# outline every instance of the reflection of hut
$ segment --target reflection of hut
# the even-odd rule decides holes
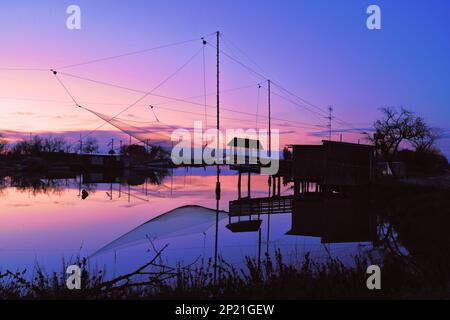
[[[293,205],[291,230],[287,234],[292,235],[320,237],[322,243],[366,242],[375,242],[377,239],[377,233],[376,218],[371,212],[367,201],[358,201],[343,199],[333,199],[304,198],[300,199],[295,199]]]
[[[315,183],[324,187],[330,186],[347,187],[367,185],[373,182],[374,176],[374,146],[330,141],[323,141],[323,145],[292,145],[293,157],[292,174],[294,182],[298,185],[301,184]],[[300,187],[296,187],[296,194]]]

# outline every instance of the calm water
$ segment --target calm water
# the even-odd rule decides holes
[[[138,267],[152,257],[148,242],[144,241],[137,244],[106,251],[98,255],[91,255],[109,243],[144,223],[168,211],[187,205],[195,205],[215,209],[216,204],[214,192],[216,178],[214,169],[193,168],[175,170],[167,175],[158,174],[145,182],[141,181],[129,186],[125,181],[109,183],[100,175],[92,175],[82,180],[80,176],[64,179],[22,179],[7,177],[3,178],[0,190],[0,269],[32,268],[38,262],[46,271],[61,270],[62,258],[69,259],[75,255],[89,256],[91,264],[106,267],[109,273],[116,275]],[[318,258],[324,258],[331,254],[349,262],[352,256],[373,249],[372,242],[359,242],[348,237],[348,242],[322,244],[323,237],[305,232],[301,235],[287,235],[290,229],[306,227],[318,222],[325,223],[320,216],[311,221],[294,220],[291,213],[270,215],[270,229],[268,234],[268,217],[262,215],[261,242],[259,242],[259,232],[235,233],[226,228],[228,217],[220,219],[218,236],[219,252],[227,262],[242,264],[245,256],[257,257],[259,244],[263,253],[269,248],[272,253],[275,248],[280,248],[286,260],[301,258],[306,251]],[[173,264],[180,261],[190,263],[198,257],[214,257],[215,225],[207,223],[200,228],[187,227],[182,232],[155,239],[154,244],[159,248],[169,243],[163,257],[167,262]],[[220,208],[225,211],[229,211],[229,201],[237,199],[237,174],[224,168],[221,173],[222,193]],[[266,197],[268,193],[267,177],[252,175],[252,197]],[[167,222],[167,229],[176,228],[177,218],[184,227],[183,217],[177,217]],[[282,194],[291,194],[290,185],[282,186]],[[81,197],[81,190],[88,190],[89,196],[83,201]],[[243,176],[243,195],[246,195],[247,177]],[[340,228],[329,221],[329,228]]]

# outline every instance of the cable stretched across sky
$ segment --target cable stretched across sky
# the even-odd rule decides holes
[[[285,88],[276,81],[274,81],[272,77],[267,76],[267,74],[260,65],[253,60],[249,55],[230,40],[225,37],[221,32],[221,37],[225,43],[229,42],[228,43],[235,48],[242,54],[260,70],[260,72],[256,71],[235,57],[229,54],[222,50],[221,51],[223,54],[240,65],[254,75],[266,81],[272,78],[270,82],[281,90],[310,107],[314,108],[316,110],[311,110],[311,109],[302,104],[299,104],[292,100],[275,93],[275,94],[288,101],[298,106],[316,114],[320,116],[327,116],[327,109],[318,106],[301,97],[289,90]],[[338,117],[334,116],[334,118],[337,122],[353,128],[356,131],[365,131],[358,128]]]
[[[58,73],[68,77],[70,77],[102,85],[107,86],[138,93],[144,93],[146,92],[141,90],[110,83],[80,76],[63,72]],[[195,106],[200,107],[204,107],[203,103],[187,100],[186,98],[182,98],[170,97],[166,95],[152,93],[148,95],[171,100],[160,104],[165,104],[171,101],[174,102],[180,102],[189,104]],[[322,126],[289,119],[285,119],[277,117],[270,117],[274,120],[284,121],[286,122],[293,123],[305,126],[310,126],[310,128],[321,128]],[[233,113],[255,117],[256,114],[243,111],[239,111],[228,107],[221,106],[221,110],[227,111]],[[251,86],[246,86],[240,87],[236,89],[229,89],[231,91],[243,88],[252,87],[252,86],[256,87],[258,85],[253,85]],[[258,117],[267,119],[269,117],[266,115],[259,115]],[[216,106],[212,105],[207,105],[207,108],[216,108]],[[152,103],[153,106],[158,107],[159,103]]]
[[[62,103],[73,104],[73,100],[44,99],[32,98],[14,96],[0,96],[0,99],[7,100],[17,100],[26,101],[39,102]],[[99,105],[112,105],[121,106],[127,103],[108,102],[92,101],[88,101],[80,100],[79,102],[80,104]],[[251,88],[255,87],[255,88],[259,85],[255,83],[251,84],[223,90],[220,92],[223,94]],[[155,103],[151,104],[157,106],[173,103],[175,98],[170,98],[168,97],[167,101]],[[198,95],[182,98],[183,100],[192,99],[203,98],[204,94]],[[206,96],[211,96],[216,94],[215,92],[213,93],[207,93]],[[148,106],[148,104],[138,104],[135,106]],[[144,91],[139,91],[140,93],[144,93]]]
[[[258,79],[266,81],[270,80],[260,73],[254,70],[228,53],[221,49],[220,51],[222,54],[230,59],[240,65],[258,78]],[[321,113],[312,109],[307,106],[302,104],[296,103],[298,106],[316,115],[322,116],[326,113],[323,110],[316,106],[313,106],[317,109],[318,108]],[[211,44],[209,44],[211,47],[215,48],[215,46]],[[279,85],[276,86],[280,87]]]
[[[116,118],[143,100],[154,92],[175,76],[191,62],[201,51],[201,48],[191,57],[177,69],[167,77],[164,79],[149,91],[144,93],[141,97],[129,105],[114,116],[107,120],[102,124],[81,138],[83,139],[90,135],[101,128],[108,123],[109,123]],[[63,87],[74,102],[78,107],[82,107],[76,101],[73,96],[67,88],[61,81],[57,75],[57,70],[52,70],[53,73]]]
[[[128,110],[135,106],[147,106],[152,112],[158,123],[160,120],[156,113],[158,109],[187,114],[198,115],[203,115],[207,125],[208,118],[214,116],[206,114],[208,108],[216,108],[216,105],[207,105],[207,96],[215,93],[207,94],[206,89],[206,79],[205,46],[210,46],[215,49],[217,47],[205,40],[216,33],[212,33],[206,36],[167,44],[130,52],[64,65],[54,69],[36,68],[0,68],[0,70],[11,71],[46,71],[51,70],[58,82],[76,106],[95,114],[104,121],[103,123],[85,135],[83,139],[92,134],[121,115]],[[162,49],[180,46],[197,41],[202,44],[202,48],[198,51],[183,64],[149,91],[140,90],[120,85],[68,73],[60,70],[78,67],[145,53]],[[71,93],[68,86],[59,75],[78,79],[142,94],[143,95],[113,116],[106,117],[103,113],[100,117],[98,112],[81,105],[80,101]],[[203,94],[184,98],[177,98],[154,93],[161,87],[175,76],[197,57],[202,52]],[[327,114],[325,110],[281,86],[278,82],[271,80],[271,82],[278,90],[271,89],[270,93],[300,108],[309,112],[316,117],[322,120]],[[255,70],[247,64],[243,62],[233,54],[221,49],[220,53],[260,80],[268,81],[267,73],[241,49],[221,34],[221,38],[228,49],[232,51],[236,50],[255,66],[259,71]],[[246,112],[221,105],[221,110],[245,116],[255,117],[257,127],[259,118],[269,118],[259,114],[259,107],[260,103],[259,92],[264,86],[257,84],[258,91],[256,113]],[[323,125],[298,121],[290,119],[284,119],[271,116],[272,120],[298,128],[317,129],[323,129]],[[185,103],[198,107],[204,107],[204,113],[182,110],[162,106],[176,102]],[[163,98],[168,100],[161,102],[144,104],[140,103],[149,96]],[[354,130],[360,130],[347,122],[335,116],[337,124],[349,126]],[[224,117],[222,118],[240,122],[248,121],[244,118]],[[257,86],[253,84],[232,89],[230,91]],[[203,97],[203,103],[190,100]],[[113,105],[120,105],[113,103],[100,102],[96,104]],[[221,93],[228,91],[224,89]]]
[[[302,98],[281,86],[280,84],[272,81],[273,84],[281,90],[293,97],[301,101],[303,103],[298,103],[278,93],[271,91],[272,93],[289,102],[312,113],[320,119],[327,115],[326,111]],[[129,55],[137,54],[150,51],[179,45],[199,40],[197,39],[192,39],[188,40],[166,45],[144,50],[141,50],[124,54],[97,59],[63,67],[61,69],[94,63],[118,58]],[[220,52],[227,57],[238,64],[257,77],[264,80],[269,80],[266,76],[261,73],[256,71],[232,55],[221,49]],[[208,45],[214,48],[216,47],[205,40],[205,39],[213,34],[201,38],[203,45],[203,58],[204,92],[205,122],[207,122],[207,113],[206,108],[208,107],[206,103],[206,81],[205,58],[204,46]],[[249,57],[245,52],[229,41],[227,41],[241,52],[261,70],[263,69],[251,59]],[[130,89],[120,86],[115,86],[124,89]],[[93,131],[95,131],[102,127],[105,123]],[[220,38],[224,38],[222,34]],[[150,94],[148,93],[144,98]],[[315,110],[311,109],[310,107],[314,108]],[[321,127],[320,125],[315,127]]]
[[[129,91],[139,93],[146,93],[145,91],[137,89],[102,81],[97,80],[63,72],[58,73],[60,74],[69,77],[102,85]],[[200,107],[204,107],[205,104],[194,101],[186,100],[189,98],[182,98],[170,97],[166,95],[151,93],[149,95],[161,98],[168,99],[169,101],[160,104],[165,104],[171,102],[181,102]],[[272,119],[277,120],[300,124],[301,125],[311,126],[313,128],[320,128],[323,126],[316,125],[294,120],[275,117],[271,117]],[[257,114],[243,111],[239,111],[225,106],[221,106],[221,110],[254,117]],[[237,90],[244,88],[248,88],[254,86],[256,89],[257,85],[244,86],[228,90],[231,91]],[[208,108],[216,108],[216,106],[212,105],[207,105]],[[259,115],[260,118],[268,118],[268,116],[264,115]],[[158,103],[152,103],[153,106],[158,106]],[[203,97],[201,96],[194,96],[197,97]]]
[[[92,64],[121,58],[129,56],[136,55],[167,48],[179,46],[190,43],[202,40],[210,37],[216,33],[211,33],[202,37],[185,40],[171,43],[157,46],[151,48],[138,50],[125,53],[94,59],[72,64],[61,66],[54,69],[60,70],[77,67]]]

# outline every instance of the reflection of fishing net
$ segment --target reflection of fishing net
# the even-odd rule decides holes
[[[92,113],[123,132],[148,145],[152,145],[166,143],[170,140],[171,132],[175,129],[172,126],[163,124],[159,122],[153,122],[137,121],[114,118],[111,116],[100,113],[86,108],[82,108]]]

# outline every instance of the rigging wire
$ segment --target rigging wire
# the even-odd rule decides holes
[[[105,122],[93,130],[88,133],[83,137],[81,138],[83,139],[92,134],[114,119],[122,114],[143,100],[150,95],[156,90],[158,89],[168,81],[174,77],[176,75],[183,69],[199,54],[201,50],[199,50],[173,73],[163,80],[156,86],[151,90],[147,92],[142,96],[134,102],[118,113],[110,119],[109,120],[105,120]],[[69,95],[70,95],[73,100],[73,97],[68,90],[67,91]],[[57,76],[57,73],[55,74],[56,71],[53,71],[54,75]],[[63,83],[59,80],[62,85]],[[68,89],[64,86],[66,90]],[[77,105],[80,107],[78,104]]]
[[[321,127],[310,125],[300,125],[295,121],[283,119],[272,118],[272,120],[279,122],[285,122],[294,123],[296,127],[300,128],[313,129],[317,129]],[[182,113],[196,115],[203,115],[202,113],[190,111],[173,109],[174,108],[160,107],[155,107],[165,110]],[[220,117],[223,119],[237,121],[243,121],[247,122],[247,120],[241,118],[229,117],[223,116],[225,117]],[[215,115],[208,115],[208,117],[215,118]]]
[[[139,128],[119,120],[115,119],[111,120],[110,120],[109,124],[126,133],[134,137],[138,140],[147,144],[149,139],[145,139],[139,137],[143,130],[145,134],[146,133],[158,135],[162,137],[167,140],[168,136],[161,133],[148,131],[144,128]],[[87,111],[93,114],[102,119],[108,119],[109,116],[99,113],[87,108],[83,107],[80,107]],[[126,126],[120,126],[116,123],[123,123],[129,128],[123,128]],[[81,140],[84,139],[82,136]],[[134,132],[131,130],[133,128]]]
[[[71,93],[58,76],[57,72],[56,71],[52,69],[51,71],[52,73],[68,95],[71,99],[74,102],[75,106],[80,107],[80,106],[74,97]]]
[[[66,100],[46,99],[26,98],[22,97],[0,96],[0,99],[5,100],[29,101],[34,102],[41,102],[62,103],[72,103],[72,101]],[[113,105],[120,106],[126,103],[103,102],[95,101],[97,102],[91,101],[79,101],[80,104],[101,105]],[[258,85],[256,84],[247,85],[228,89],[221,91],[222,94],[255,87]],[[157,103],[153,103],[154,106],[169,104],[174,102],[174,98],[165,97],[167,101]],[[183,100],[192,99],[203,98],[204,94],[201,95],[191,96],[183,98]],[[135,106],[149,106],[146,104],[138,104]],[[217,93],[207,93],[207,96],[211,96]],[[144,93],[144,91],[139,91],[139,93]],[[58,73],[63,74],[62,71]]]
[[[0,71],[44,71],[46,72],[50,69],[40,68],[34,68],[16,67],[0,67]]]
[[[256,63],[252,58],[241,49],[230,40],[228,39],[224,39],[224,41],[229,43],[240,52],[251,62],[259,69],[262,73],[258,73],[262,76],[265,77],[265,80],[269,80],[269,77],[263,75],[263,73],[267,74],[260,65]],[[320,107],[311,103],[286,89],[279,84],[272,80],[271,81],[271,82],[281,89],[293,96],[297,98],[301,101],[307,104],[312,107],[316,108],[319,111],[326,114],[327,113],[326,109]],[[256,72],[250,67],[246,65],[246,68],[250,69],[252,72]],[[221,36],[224,38],[223,35]],[[238,60],[237,57],[236,60]]]
[[[326,115],[327,114],[327,110],[314,104],[299,96],[293,93],[282,86],[279,83],[272,81],[273,84],[288,94],[292,96],[306,104],[314,108],[320,112]],[[242,54],[260,70],[265,73],[263,69],[247,54],[230,40],[225,38],[222,33],[221,36],[226,44],[227,42],[235,48]],[[259,72],[257,72],[247,65],[239,61],[239,59],[232,57],[224,52],[221,52],[233,60],[238,63],[250,72],[260,77],[265,77],[267,81],[268,79],[266,76]],[[350,127],[357,131],[366,131],[355,127],[349,123],[335,116],[335,121]]]
[[[320,107],[311,103],[305,99],[291,92],[283,87],[277,83],[272,81],[273,84],[277,87],[284,91],[290,95],[298,99],[304,103],[314,108],[320,112],[327,114],[325,113],[327,112]]]
[[[221,51],[224,55],[236,62],[246,69],[251,73],[261,78],[265,78],[265,80],[268,80],[264,74],[265,73],[263,69],[247,54],[230,40],[221,35],[225,43],[229,43],[241,53],[260,70],[263,72],[263,73],[259,72],[256,71],[241,61],[237,58],[225,52]],[[321,113],[315,113],[322,116],[327,114],[327,112],[324,108],[320,107],[297,95],[287,89],[280,84],[276,82],[272,81],[272,83],[286,93],[293,97],[294,97],[302,102],[315,109]],[[361,131],[362,130],[353,126],[349,123],[343,120],[336,117],[337,121],[341,123],[351,127],[355,130]],[[313,111],[304,106],[300,105],[302,108],[306,108],[309,111]],[[284,97],[285,101],[287,99]],[[290,102],[294,103],[293,101]]]
[[[268,80],[265,76],[258,72],[254,70],[236,58],[226,52],[222,50],[220,50],[221,53],[233,61],[240,65],[258,78],[266,81]],[[324,114],[318,112],[304,105],[297,103],[292,102],[296,105],[321,117],[323,117]],[[291,101],[291,102],[293,101],[289,99],[278,94],[276,94],[286,100]],[[208,44],[214,48],[214,45],[208,43]],[[322,113],[324,111],[320,109]]]
[[[298,103],[289,98],[288,98],[272,89],[270,90],[271,94],[272,94],[279,97],[284,100],[298,107],[306,110],[309,111],[315,116],[319,119],[323,119],[323,115],[319,113],[304,105]],[[268,88],[264,86],[265,89],[269,89]]]
[[[146,49],[139,50],[125,53],[96,59],[90,60],[83,62],[67,65],[56,68],[57,70],[61,70],[75,67],[87,65],[100,62],[116,59],[128,56],[140,54],[161,49],[177,46],[183,45],[189,43],[194,42],[199,40],[199,38],[194,38],[196,39],[191,39],[162,45]],[[213,34],[210,34],[204,37],[210,37]]]
[[[94,83],[117,88],[124,90],[127,90],[133,92],[144,93],[144,91],[118,85],[102,81],[92,79],[71,74],[63,72],[60,72],[59,74]],[[204,104],[180,98],[170,97],[169,96],[152,93],[151,96],[159,97],[161,98],[170,99],[174,102],[181,102],[193,105],[195,106],[204,107]],[[321,128],[322,126],[312,124],[299,121],[285,119],[273,117],[271,117],[272,119],[289,122],[302,124],[305,125],[310,125],[316,128]],[[234,110],[228,107],[221,107],[221,109],[229,112],[248,115],[253,117],[256,114],[240,111]],[[215,108],[217,106],[207,105],[208,108]],[[261,117],[268,118],[268,116],[259,116]],[[156,107],[157,107],[157,104],[152,104]]]
[[[249,60],[252,63],[263,73],[260,74],[266,73],[260,65],[253,60],[250,56],[236,45],[230,40],[221,33],[220,35],[223,42],[229,49],[231,45],[233,47]],[[268,80],[269,76],[268,78],[267,76],[265,80]],[[230,45],[227,45],[228,44]]]
[[[265,76],[258,72],[254,70],[242,62],[238,59],[229,54],[221,49],[219,51],[225,56],[241,66],[252,74],[256,77],[260,79],[265,81],[268,80]],[[212,44],[208,43],[208,45],[215,49],[216,49],[216,46]]]
[[[188,40],[171,43],[150,48],[121,54],[100,58],[78,63],[62,66],[55,69],[59,70],[66,69],[95,63],[143,53],[170,47],[180,46],[192,42],[200,40],[196,38]],[[221,33],[221,37],[226,47],[233,51],[230,47],[231,46],[241,53],[249,61],[262,72],[255,71],[254,69],[231,54],[222,50],[219,51],[225,56],[241,66],[249,72],[260,79],[268,80],[266,75],[265,77],[265,72],[249,55]],[[301,104],[278,93],[272,92],[283,99],[297,106],[319,115],[327,112],[320,107],[311,103],[305,99],[288,90],[280,84],[272,80],[273,84],[288,95],[302,102]],[[204,50],[206,44],[214,48],[214,45],[207,43],[205,39],[216,33],[212,33],[204,37],[200,38],[203,42],[202,52],[203,50],[204,76],[204,95],[205,121],[207,124],[207,107],[213,107],[206,104],[206,81],[205,54]],[[42,68],[8,67],[0,67],[0,71],[47,71],[50,69]],[[147,94],[143,98],[131,105],[119,114],[121,114],[144,99],[152,93],[132,89],[117,85],[112,85],[119,88]],[[58,81],[75,104],[80,108],[80,105],[64,84],[59,77],[55,74]],[[350,127],[356,131],[368,131],[356,127],[340,118],[336,117],[335,122]],[[185,100],[191,98],[179,99],[173,99],[169,97],[160,96],[171,100],[159,104],[171,103],[173,101],[179,101],[196,104],[191,101]],[[92,79],[77,77],[84,80],[93,81]],[[93,131],[94,132],[105,125],[107,121],[98,128]],[[103,82],[94,80],[95,83],[107,84]],[[303,103],[315,109],[307,108]],[[238,112],[233,110],[227,110],[231,112]],[[290,120],[281,120],[285,122]],[[323,127],[315,125],[314,127]],[[65,74],[64,73],[57,71],[61,74]],[[56,71],[52,69],[52,72]],[[154,114],[156,119],[156,114]]]
[[[154,110],[154,106],[152,105],[150,105],[150,107],[155,118],[157,122],[160,122]]]

